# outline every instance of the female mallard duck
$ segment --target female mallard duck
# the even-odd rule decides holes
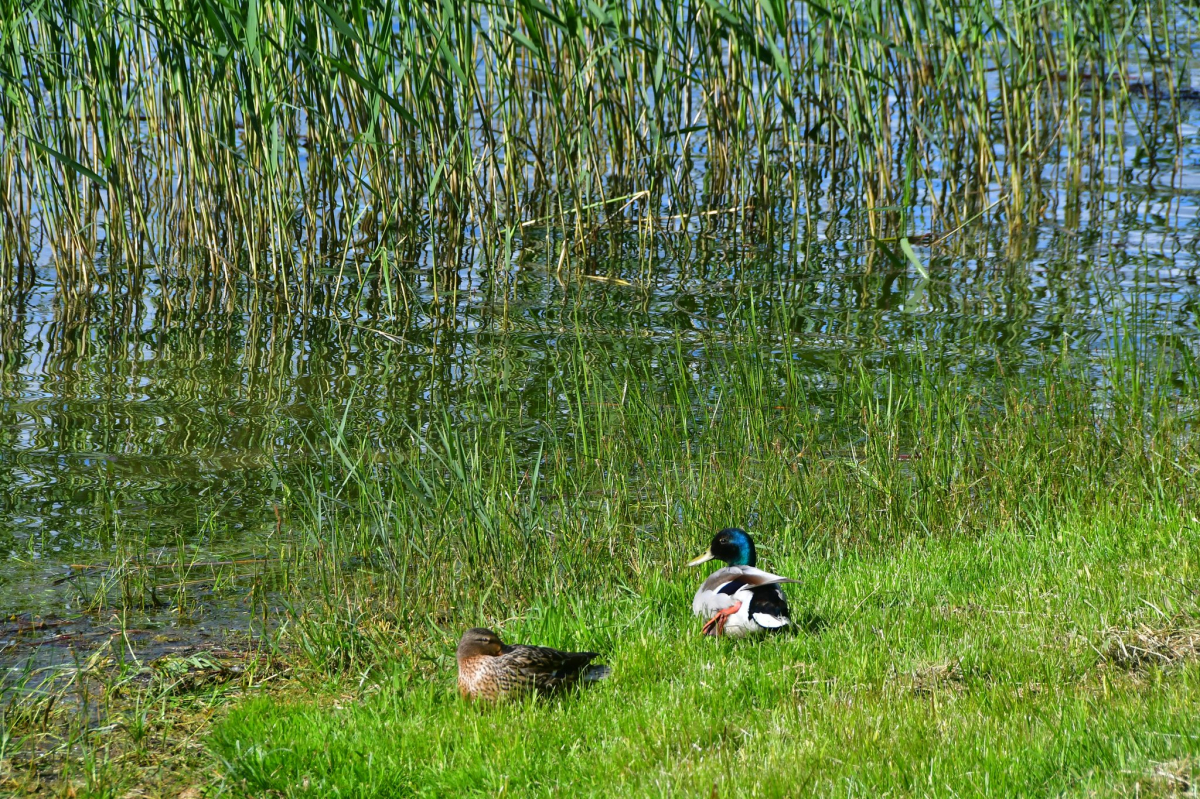
[[[695,566],[716,559],[729,564],[710,575],[695,594],[692,607],[695,615],[708,617],[702,632],[711,635],[725,634],[737,637],[781,628],[790,624],[786,599],[780,587],[780,583],[795,583],[799,581],[766,572],[756,568],[756,550],[749,535],[738,528],[725,528],[715,535],[707,552],[689,562],[687,566]]]
[[[588,664],[599,655],[591,652],[565,652],[546,647],[504,644],[494,632],[483,628],[471,628],[464,633],[456,650],[459,692],[466,698],[494,701],[504,696],[530,690],[545,694],[581,682],[595,682],[611,674],[609,666]]]

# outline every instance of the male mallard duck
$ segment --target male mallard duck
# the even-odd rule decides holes
[[[725,528],[715,535],[707,552],[689,562],[687,566],[696,566],[716,558],[728,564],[708,577],[695,595],[692,608],[695,615],[709,617],[703,628],[704,634],[715,635],[728,634],[736,637],[781,628],[790,624],[786,599],[780,587],[781,583],[799,581],[769,573],[756,568],[756,550],[749,535],[738,528]]]
[[[531,690],[546,694],[579,682],[594,682],[608,676],[612,670],[606,665],[588,665],[598,654],[590,652],[565,652],[546,647],[519,645],[505,645],[493,631],[482,628],[471,628],[464,633],[456,650],[459,692],[465,697],[494,701],[508,694]]]

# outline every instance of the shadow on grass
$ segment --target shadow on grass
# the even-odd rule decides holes
[[[787,634],[794,636],[804,633],[813,636],[819,635],[830,625],[830,621],[823,615],[813,612],[798,613],[791,616],[792,624],[787,630]]]

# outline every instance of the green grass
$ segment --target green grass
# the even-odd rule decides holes
[[[1160,378],[1172,359],[1136,341],[1093,365],[1052,357],[1028,374],[959,377],[929,370],[920,357],[894,359],[884,376],[850,364],[825,393],[792,370],[786,353],[764,359],[753,335],[695,369],[663,363],[653,379],[631,364],[608,365],[586,349],[562,355],[560,387],[573,421],[533,439],[520,436],[522,406],[503,401],[503,380],[482,392],[468,421],[431,420],[405,447],[381,455],[333,420],[311,485],[296,489],[296,518],[311,537],[296,552],[295,602],[287,635],[314,688],[303,699],[255,699],[235,709],[207,739],[234,793],[306,795],[713,795],[878,795],[1025,795],[1165,792],[1200,752],[1200,638],[1200,545],[1189,396]],[[802,629],[794,635],[738,642],[703,639],[689,601],[704,572],[681,567],[724,524],[746,525],[757,537],[762,565],[804,581],[787,589]],[[461,702],[454,690],[454,643],[463,628],[491,625],[507,640],[603,652],[613,678],[578,695],[484,709]]]
[[[1130,670],[1106,657],[1116,637],[1141,628],[1200,629],[1200,526],[1177,507],[1075,508],[1067,519],[989,530],[981,536],[932,539],[833,557],[804,555],[798,538],[762,533],[767,566],[805,581],[788,589],[794,611],[809,627],[796,635],[738,642],[704,639],[689,612],[690,596],[701,575],[666,562],[636,591],[623,584],[549,597],[496,623],[508,640],[601,650],[615,675],[597,688],[554,700],[533,700],[485,710],[459,700],[453,688],[454,629],[434,632],[418,650],[379,662],[377,673],[362,689],[306,701],[253,700],[233,712],[210,737],[234,792],[361,796],[497,794],[629,796],[960,795],[1107,795],[1153,791],[1168,784],[1162,773],[1200,755],[1200,653],[1180,648],[1160,663]],[[699,531],[686,544],[699,551],[705,544]]]

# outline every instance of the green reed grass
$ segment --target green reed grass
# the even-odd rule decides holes
[[[669,217],[722,209],[755,226],[787,225],[773,211],[786,206],[800,220],[825,189],[865,198],[863,220],[874,237],[907,236],[895,207],[914,196],[930,205],[937,229],[949,230],[987,206],[987,186],[996,187],[1009,220],[1041,212],[1038,187],[1045,164],[1063,158],[1077,181],[1114,154],[1105,123],[1122,128],[1131,114],[1131,79],[1159,98],[1135,120],[1148,147],[1179,130],[1176,96],[1186,52],[1186,19],[1160,3],[958,3],[930,0],[915,3],[670,0],[654,3],[433,2],[256,0],[250,3],[92,0],[8,5],[0,28],[0,206],[4,215],[4,286],[11,288],[44,248],[51,248],[64,290],[78,294],[101,281],[138,281],[150,266],[165,283],[240,279],[271,285],[295,302],[323,275],[340,274],[385,241],[433,241],[442,258],[474,242],[489,261],[507,253],[505,243],[537,231],[563,242],[550,257],[561,265],[567,252],[587,252],[605,224],[634,224],[650,235]]]
[[[333,413],[307,486],[295,488],[292,519],[306,532],[297,549],[296,634],[313,665],[334,672],[371,668],[384,653],[464,625],[502,620],[549,597],[639,594],[650,581],[672,574],[714,528],[735,523],[766,534],[768,551],[836,554],[931,538],[976,538],[996,528],[1018,529],[1035,519],[1047,525],[1082,508],[1194,503],[1196,442],[1187,431],[1194,410],[1189,393],[1166,387],[1179,362],[1128,338],[1098,368],[1075,357],[1046,353],[1040,369],[982,380],[933,368],[920,356],[894,356],[884,371],[853,362],[814,385],[785,346],[769,358],[757,334],[736,334],[700,361],[676,351],[676,362],[649,366],[615,361],[583,345],[560,347],[560,376],[542,400],[557,405],[562,423],[552,427],[525,413],[532,400],[511,401],[501,380],[458,405],[455,418],[433,410],[411,428],[408,443],[385,451],[347,425],[348,412]]]
[[[296,495],[296,519],[312,537],[300,547],[290,640],[319,676],[316,694],[246,702],[214,730],[210,743],[232,794],[381,796],[430,793],[630,796],[665,795],[1166,795],[1195,777],[1200,749],[1194,706],[1200,687],[1200,529],[1198,525],[1194,391],[1178,391],[1179,360],[1115,315],[1112,353],[1096,363],[1048,351],[1036,371],[965,376],[931,369],[920,355],[893,356],[884,370],[853,362],[810,383],[790,352],[753,325],[731,324],[721,345],[697,362],[680,341],[673,360],[648,368],[563,342],[560,381],[546,392],[571,423],[550,430],[505,398],[503,380],[481,390],[457,420],[432,411],[412,429],[409,446],[382,453],[331,412],[321,467]],[[453,645],[464,626],[492,625],[510,639],[603,652],[615,676],[592,692],[480,711],[455,695]],[[764,565],[803,581],[787,589],[799,631],[758,641],[720,642],[700,637],[689,599],[702,575],[682,565],[727,523],[753,530]]]

